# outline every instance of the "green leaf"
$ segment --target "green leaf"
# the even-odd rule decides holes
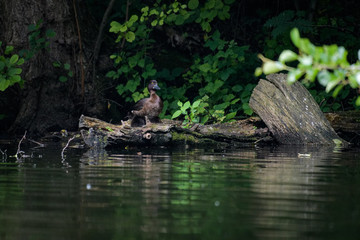
[[[128,42],[133,42],[135,39],[135,33],[130,31],[126,33],[125,38]]]
[[[325,87],[331,80],[331,73],[330,73],[326,70],[322,70],[318,75],[318,80],[321,85]]]
[[[4,91],[10,86],[10,82],[11,81],[7,80],[0,75],[0,91]]]
[[[151,26],[155,27],[158,23],[158,20],[154,19],[156,20],[154,20],[151,22]]]
[[[311,68],[306,70],[306,74],[305,78],[309,80],[310,82],[314,82],[319,71],[318,69]]]
[[[296,53],[290,50],[285,50],[280,54],[279,59],[279,61],[283,63],[285,62],[289,62],[297,60],[298,56]]]
[[[232,112],[226,115],[225,120],[226,121],[228,121],[232,119],[236,116],[237,112],[235,111],[236,112]]]
[[[181,109],[182,110],[184,111],[188,109],[191,105],[189,101],[185,102]]]
[[[188,4],[189,9],[193,10],[197,8],[199,4],[199,1],[197,0],[190,0]]]
[[[12,76],[11,76],[9,80],[10,80],[10,84],[13,85],[13,84],[21,81],[22,80],[20,76],[18,75],[14,75]]]
[[[22,59],[21,57],[17,63],[18,66],[23,65],[25,61],[23,58]]]
[[[7,74],[10,76],[18,75],[21,74],[22,70],[21,68],[9,68]]]
[[[110,26],[109,32],[113,32],[115,33],[119,32],[122,25],[118,22],[116,21],[112,21],[110,24],[111,28]]]
[[[113,77],[117,74],[116,73],[115,71],[109,71],[106,75],[106,77],[112,78]]]
[[[183,106],[183,103],[180,101],[178,101],[177,104],[180,108],[181,107]]]
[[[46,36],[49,38],[51,38],[55,36],[56,34],[54,30],[50,29],[49,28],[46,32]]]
[[[19,57],[17,54],[16,54],[12,55],[12,57],[10,59],[10,63],[13,65],[18,61]]]
[[[338,85],[333,92],[332,96],[335,98],[336,98],[340,91],[343,89],[344,85]]]
[[[73,77],[73,72],[71,71],[69,71],[68,74],[69,77]]]
[[[60,82],[65,82],[69,79],[68,78],[64,76],[60,76],[59,79]]]
[[[270,61],[266,61],[268,62],[265,62],[263,66],[263,71],[265,75],[278,72],[282,70],[284,70],[284,65],[279,62]]]
[[[206,64],[203,64],[198,67],[200,71],[207,73],[211,68],[211,67],[209,63],[204,63]]]
[[[294,45],[299,48],[300,44],[300,34],[298,29],[297,28],[293,28],[290,33],[290,37]]]
[[[0,72],[5,68],[5,63],[1,61],[0,62]],[[0,73],[0,77],[2,76]]]
[[[231,89],[235,92],[240,92],[243,88],[244,87],[240,85],[236,85]]]
[[[198,100],[194,102],[192,106],[192,108],[196,108],[200,105],[201,101],[202,100]]]
[[[233,100],[229,103],[232,105],[238,102],[239,100],[240,102],[240,98],[237,98]]]
[[[66,63],[64,65],[64,69],[67,70],[71,69],[70,68],[70,64]]]
[[[171,118],[172,119],[176,118],[181,115],[182,111],[180,110],[176,110],[178,111],[175,111]]]
[[[259,77],[262,73],[262,68],[261,67],[257,67],[255,70],[255,73],[254,73],[256,77]]]
[[[144,68],[145,64],[145,59],[143,58],[139,60],[138,63],[137,63],[139,67]]]
[[[355,102],[356,107],[357,106],[360,106],[360,96],[358,96]]]
[[[32,24],[31,23],[28,27],[28,31],[31,32],[36,30],[37,29],[36,25]]]
[[[329,82],[328,83],[326,86],[326,92],[329,93],[337,84],[338,86],[338,83],[342,80],[340,79],[336,80],[333,80]]]
[[[128,21],[129,22],[134,23],[140,18],[136,15],[132,15]]]
[[[117,85],[116,89],[119,95],[121,95],[125,92],[125,88],[123,84],[118,84],[120,85]]]
[[[12,46],[6,46],[4,54],[7,55],[9,55],[14,49],[14,47]]]
[[[290,71],[289,72],[287,78],[288,83],[292,84],[294,83],[302,77],[303,73],[300,69],[295,69]]]

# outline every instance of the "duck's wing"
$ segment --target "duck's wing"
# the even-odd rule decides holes
[[[131,110],[135,110],[137,111],[142,109],[145,103],[148,99],[149,98],[144,98],[135,103],[133,107],[132,106]]]

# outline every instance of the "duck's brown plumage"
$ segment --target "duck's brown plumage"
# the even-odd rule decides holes
[[[131,118],[132,118],[131,126],[140,126],[145,125],[146,121],[145,122],[145,117],[147,117],[150,121],[151,122],[160,122],[159,116],[163,108],[163,103],[160,97],[156,94],[156,90],[160,90],[160,87],[158,85],[156,80],[151,80],[148,86],[148,89],[150,93],[150,97],[142,99],[136,103],[133,107],[131,112],[132,116]]]

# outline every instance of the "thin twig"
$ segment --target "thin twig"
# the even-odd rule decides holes
[[[7,150],[2,151],[0,148],[0,151],[2,155],[2,159],[6,161],[7,157],[7,153],[6,155]]]
[[[103,39],[103,33],[112,8],[115,2],[115,0],[111,0],[103,16],[102,22],[101,22],[98,34],[95,45],[94,49],[93,62],[92,61],[93,69],[93,82],[95,81],[96,73],[95,67],[98,59],[99,54]]]
[[[64,162],[65,159],[64,156],[64,152],[67,147],[68,147],[70,142],[77,136],[75,134],[73,137],[69,139],[66,145],[63,149],[61,153],[61,156]]]
[[[129,8],[131,4],[132,3],[128,0],[127,0],[126,11],[125,22],[129,20]],[[122,50],[125,44],[125,36],[122,40],[121,47],[120,47]]]
[[[77,8],[75,2],[77,0],[73,0],[73,5],[75,17],[77,29],[78,35],[79,46],[80,58],[81,82],[81,93],[83,98],[84,98],[84,94],[85,90],[84,91],[85,85],[84,87],[85,78],[84,73],[83,60],[83,56],[82,41],[81,36],[80,27],[78,19]]]
[[[35,141],[31,139],[26,139],[29,141],[39,145],[39,147],[44,147],[45,145],[45,144]]]
[[[19,142],[17,152],[15,156],[18,158],[18,155],[23,151],[20,150],[20,146],[23,140],[26,139],[26,135],[27,131],[26,130],[23,136]]]

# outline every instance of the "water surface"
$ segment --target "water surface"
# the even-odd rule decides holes
[[[356,149],[340,150],[329,148],[286,147],[242,148],[235,149],[220,147],[197,148],[189,146],[145,148],[115,149],[99,152],[71,149],[66,150],[65,162],[61,157],[62,145],[51,144],[44,148],[24,149],[30,157],[18,160],[0,155],[0,239],[186,239],[358,239],[360,231],[360,152]],[[1,151],[8,147],[8,152],[16,151],[5,145],[0,145]]]

